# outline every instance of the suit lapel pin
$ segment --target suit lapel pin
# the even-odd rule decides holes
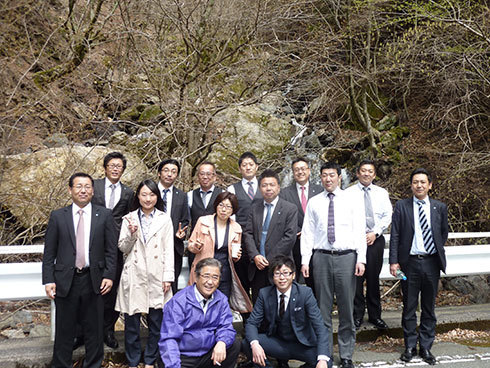
[[[279,211],[278,214],[279,215],[282,213]]]
[[[96,218],[99,214],[97,213],[95,214]]]

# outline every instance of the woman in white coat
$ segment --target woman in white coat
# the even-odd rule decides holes
[[[132,212],[124,216],[118,244],[119,249],[123,252],[125,259],[117,296],[115,309],[125,314],[125,351],[129,367],[137,367],[140,362],[141,354],[140,331],[140,321],[141,313],[147,313],[149,334],[144,356],[145,368],[152,368],[155,364],[158,354],[158,343],[162,318],[162,311],[164,304],[172,297],[171,284],[174,280],[174,238],[172,222],[168,214],[164,212],[164,203],[159,194],[158,186],[151,180],[144,180],[139,185],[136,191],[132,207]]]

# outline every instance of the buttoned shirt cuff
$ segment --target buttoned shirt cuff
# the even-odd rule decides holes
[[[317,360],[318,361],[323,360],[328,362],[331,359],[328,356],[324,355],[318,355]]]
[[[252,340],[250,343],[251,348],[253,345],[254,344],[259,344],[259,341],[257,340]]]

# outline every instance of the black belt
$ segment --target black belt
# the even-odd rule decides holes
[[[79,268],[75,268],[75,274],[78,275],[84,274],[88,272],[89,272],[89,267],[85,267],[80,269]]]
[[[343,255],[356,252],[356,251],[351,249],[345,250],[330,250],[318,249],[314,249],[313,252],[318,252],[326,254],[335,255]]]
[[[436,253],[432,254],[422,254],[410,255],[410,257],[419,259],[423,259],[432,257],[436,256]]]

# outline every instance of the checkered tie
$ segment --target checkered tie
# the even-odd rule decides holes
[[[423,200],[418,200],[417,202],[418,206],[418,210],[419,220],[422,232],[423,238],[424,246],[428,254],[434,254],[436,250],[431,231],[429,228],[427,218],[423,206],[426,202]]]

